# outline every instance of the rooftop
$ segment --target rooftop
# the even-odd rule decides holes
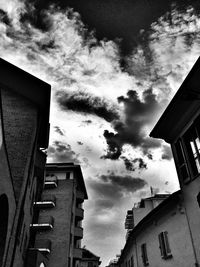
[[[150,137],[158,138],[163,139],[168,143],[172,143],[176,140],[183,130],[187,128],[191,120],[191,118],[194,119],[200,114],[200,56],[189,73],[180,87],[172,100],[153,129],[150,134]]]

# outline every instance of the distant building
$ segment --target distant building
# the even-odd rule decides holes
[[[200,58],[199,58],[172,100],[149,136],[159,138],[164,140],[171,145],[172,150],[184,201],[185,208],[193,246],[194,250],[194,259],[190,266],[200,266],[200,237],[199,233],[200,225]]]
[[[83,237],[82,221],[84,216],[84,211],[82,207],[82,203],[87,197],[86,189],[80,166],[72,163],[53,163],[46,165],[46,175],[44,187],[44,190],[40,199],[34,203],[36,218],[31,227],[32,233],[32,238],[29,250],[32,251],[39,251],[46,255],[48,259],[48,267],[80,267],[82,256],[81,240]]]
[[[83,248],[82,251],[82,259],[80,261],[80,267],[97,267],[101,264],[100,257],[97,256],[93,253],[87,249],[85,248]]]
[[[0,208],[1,212],[0,219],[0,266],[9,267],[20,267],[24,266],[30,238],[30,225],[33,219],[33,203],[39,198],[43,188],[44,180],[44,172],[46,161],[46,155],[43,151],[48,147],[49,125],[50,91],[50,85],[42,81],[0,58],[0,156]],[[37,266],[46,260],[42,254],[38,255]]]
[[[127,239],[131,231],[147,214],[157,206],[171,194],[155,194],[154,196],[142,199],[141,200],[139,203],[135,203],[133,208],[132,210],[128,210],[127,213],[125,221],[125,229],[127,229],[126,239]]]
[[[119,266],[118,263],[118,259],[112,259],[114,260],[110,260],[109,264],[105,267],[118,267]]]
[[[140,219],[130,233],[124,248],[121,253],[118,263],[118,267],[128,267],[157,266],[183,267],[194,266],[194,255],[193,246],[191,238],[182,198],[180,190],[167,197],[162,202],[152,209],[148,214]],[[143,204],[146,200],[142,200]],[[149,202],[147,198],[147,203]]]

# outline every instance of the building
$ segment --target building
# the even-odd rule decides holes
[[[125,229],[127,229],[126,239],[127,239],[131,231],[146,215],[156,207],[164,200],[169,197],[170,194],[154,194],[156,195],[147,198],[141,199],[142,200],[138,203],[135,203],[133,208],[132,210],[128,210],[127,213],[125,221]]]
[[[31,226],[32,234],[32,238],[29,251],[40,251],[48,258],[48,267],[79,267],[82,257],[81,240],[83,237],[82,221],[84,216],[84,211],[82,207],[84,200],[88,198],[80,166],[72,163],[52,163],[46,165],[46,175],[43,193],[38,201],[34,203],[36,219]],[[32,259],[27,263],[31,264]]]
[[[33,219],[33,203],[39,198],[43,188],[44,180],[44,172],[46,161],[46,155],[43,151],[48,147],[49,125],[50,91],[50,85],[44,82],[0,58],[0,155],[0,207],[1,211],[0,222],[0,266],[9,267],[20,267],[24,266],[30,238],[30,225]],[[34,265],[39,267],[39,259],[42,263],[43,255],[38,255],[38,265]]]
[[[122,251],[118,262],[118,266],[123,267],[140,267],[144,266],[163,267],[168,266],[172,267],[195,266],[195,259],[191,237],[182,197],[181,192],[177,191],[165,199],[148,213],[146,216],[143,216],[130,233],[125,245]]]
[[[164,140],[171,145],[172,150],[175,163],[182,193],[183,195],[185,208],[193,246],[195,259],[194,260],[193,266],[200,266],[200,238],[199,234],[200,222],[200,150],[200,58],[199,58],[170,103],[167,108],[150,134],[151,137],[163,139]]]
[[[117,258],[115,259],[110,260],[108,265],[105,267],[118,267],[119,266],[118,263],[118,259]]]
[[[82,251],[82,258],[80,262],[80,267],[97,267],[101,264],[100,257],[97,256],[93,253],[87,249],[85,248],[83,248]]]

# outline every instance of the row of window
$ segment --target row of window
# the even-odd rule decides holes
[[[159,246],[162,259],[167,259],[172,257],[171,249],[170,248],[168,238],[168,232],[166,231],[162,232],[158,235]],[[141,255],[143,263],[144,266],[148,266],[149,264],[147,249],[147,247],[146,243],[143,243],[141,246]],[[132,255],[131,258],[125,263],[125,267],[134,267],[134,260]]]
[[[200,121],[199,119],[194,122],[194,123],[186,132],[182,137],[180,137],[174,145],[175,154],[177,165],[179,170],[179,174],[184,184],[188,182],[192,179],[196,177],[197,177],[200,172]]]

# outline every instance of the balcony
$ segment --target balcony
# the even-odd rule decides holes
[[[31,267],[40,267],[42,262],[43,263],[45,267],[46,266],[48,265],[48,258],[43,254],[45,253],[41,252],[40,251],[33,248],[29,248],[31,249],[28,249],[26,257],[26,265],[24,266]]]
[[[53,229],[54,222],[54,218],[51,216],[40,216],[38,222],[39,223],[34,223],[30,225],[31,229],[31,230],[38,231],[44,231]]]
[[[74,248],[73,253],[73,258],[76,259],[81,259],[82,257],[82,249],[78,248]]]
[[[56,206],[56,197],[53,195],[46,195],[41,197],[43,198],[40,201],[34,202],[34,207],[39,208],[37,209],[41,209],[52,208]]]
[[[83,228],[81,227],[75,227],[74,230],[74,239],[77,240],[84,238],[83,237]]]
[[[84,202],[84,193],[80,191],[77,191],[76,194],[76,199],[77,203],[81,203]]]
[[[51,241],[47,239],[38,240],[40,239],[36,240],[35,244],[33,248],[29,248],[29,251],[38,251],[44,254],[49,254],[51,251]]]
[[[45,179],[45,182],[44,189],[49,189],[56,188],[58,185],[58,181],[57,176],[53,176],[55,175],[51,176],[47,176]]]
[[[84,216],[84,210],[81,208],[76,208],[75,213],[76,218],[79,220],[83,220]]]

